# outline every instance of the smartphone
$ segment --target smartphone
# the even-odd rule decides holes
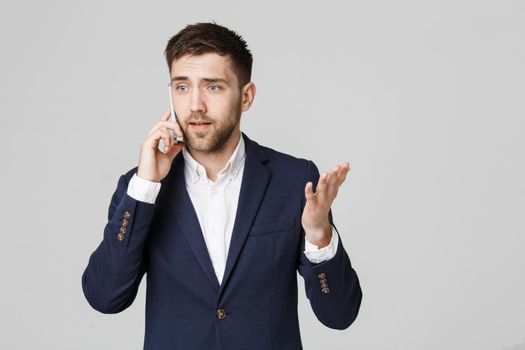
[[[169,93],[169,97],[171,116],[171,121],[175,123],[177,123],[177,119],[174,108],[173,103],[172,92],[172,88],[170,83],[168,86]],[[173,134],[175,142],[175,143],[182,142],[184,141],[182,136],[178,136],[174,134]]]

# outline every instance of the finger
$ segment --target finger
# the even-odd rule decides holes
[[[338,180],[339,170],[342,168],[338,165],[336,165],[332,167],[330,175],[330,184],[336,184]]]
[[[325,190],[326,190],[326,186],[328,174],[326,173],[324,173],[320,176],[316,190],[316,194],[324,194]]]
[[[345,180],[347,175],[350,170],[350,166],[349,162],[345,162],[339,171],[339,175],[338,176],[340,179],[340,186]]]
[[[157,129],[164,132],[171,136],[172,135],[172,131],[168,128],[165,126],[161,126]]]
[[[169,108],[167,108],[163,113],[161,116],[160,120],[162,121],[166,121],[169,120],[169,119],[171,115],[171,109]]]
[[[157,122],[150,130],[148,133],[148,136],[150,136],[154,134],[160,127],[159,122]]]
[[[350,164],[347,160],[345,163],[343,163],[342,167],[345,171],[346,173],[350,171]]]
[[[331,170],[333,175],[338,179],[336,180],[340,180],[344,174],[347,170],[347,166],[348,164],[347,162],[340,165],[338,164],[334,165]]]
[[[337,173],[339,169],[339,165],[335,165],[332,169],[332,170],[329,174],[327,181],[326,186],[329,191],[333,191],[334,186],[336,189],[338,185],[338,180]]]
[[[327,179],[326,190],[326,194],[330,196],[335,196],[336,193],[339,186],[339,180],[337,174],[338,174],[339,166],[335,165],[332,169]]]
[[[176,135],[181,136],[183,135],[180,126],[177,122],[167,121],[163,122],[160,122],[159,125],[167,128],[174,131]]]
[[[160,126],[160,124],[159,123],[161,122],[168,121],[170,117],[171,113],[171,109],[169,108],[167,108],[162,114],[159,122],[156,123],[153,128],[152,128],[148,134],[149,135],[153,134],[157,128],[158,129]]]
[[[158,130],[160,131],[160,134],[162,136],[160,136],[164,143],[164,145],[162,150],[165,154],[171,147],[171,143],[172,145],[173,139],[172,134],[170,130],[163,128]],[[160,143],[160,138],[159,141]]]
[[[307,201],[310,201],[314,199],[313,186],[312,182],[308,182],[305,187],[305,196]]]
[[[156,130],[163,128],[161,127],[169,128],[170,126],[173,127],[173,125],[165,124],[166,123],[171,123],[168,121],[158,121],[150,130],[148,134],[149,135],[151,135],[156,132]]]
[[[183,137],[183,133],[181,128],[179,124],[178,123],[174,123],[174,127],[173,129],[174,133],[174,137],[176,136],[184,138]]]
[[[178,136],[182,136],[182,132],[180,127],[178,123],[175,123],[171,121],[160,121],[155,124],[153,128],[149,131],[148,136],[153,134],[157,129],[164,128],[171,130],[173,130]]]
[[[159,147],[160,140],[163,139],[165,145],[168,145],[171,138],[171,136],[167,132],[163,130],[157,129],[155,132],[146,139],[145,144],[149,147],[154,149]]]
[[[168,152],[171,148],[174,142],[173,133],[172,131],[166,128],[162,128],[162,130],[166,132],[169,136],[167,141],[164,142],[164,150],[163,148],[164,153]]]

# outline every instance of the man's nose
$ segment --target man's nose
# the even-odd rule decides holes
[[[192,113],[199,112],[205,113],[206,109],[205,104],[203,100],[203,97],[198,89],[194,89],[192,93],[191,98],[191,111]]]

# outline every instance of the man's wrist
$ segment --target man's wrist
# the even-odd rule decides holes
[[[306,239],[313,245],[315,245],[320,249],[321,249],[329,245],[331,241],[332,237],[332,227],[329,223],[327,227],[320,231],[322,233],[317,233],[310,230],[308,231],[305,230],[306,235]]]
[[[129,183],[127,191],[128,195],[135,199],[140,201],[149,203],[154,204],[161,187],[161,183],[153,182],[139,177],[136,172],[131,179]]]
[[[305,243],[305,248],[304,253],[308,259],[313,263],[318,263],[329,260],[335,256],[338,248],[337,248],[339,243],[339,239],[337,231],[332,224],[332,236],[329,245],[320,249],[316,246],[311,244],[306,238]]]

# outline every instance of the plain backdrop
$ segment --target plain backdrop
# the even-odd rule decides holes
[[[188,24],[212,20],[239,32],[247,41],[254,56],[253,77],[258,91],[252,108],[242,116],[242,131],[259,143],[315,162],[322,172],[348,159],[352,170],[332,207],[336,224],[362,284],[364,298],[358,320],[345,332],[326,328],[315,317],[304,294],[304,280],[299,276],[299,314],[304,349],[415,350],[488,350],[525,349],[525,241],[524,232],[525,186],[525,3],[521,1],[165,1],[0,1],[0,146],[1,177],[0,312],[2,349],[143,349],[145,278],[133,306],[118,315],[104,315],[90,308],[81,290],[81,276],[89,257],[102,239],[109,202],[120,175],[137,165],[140,142],[167,107],[168,70],[162,53],[169,38]]]

